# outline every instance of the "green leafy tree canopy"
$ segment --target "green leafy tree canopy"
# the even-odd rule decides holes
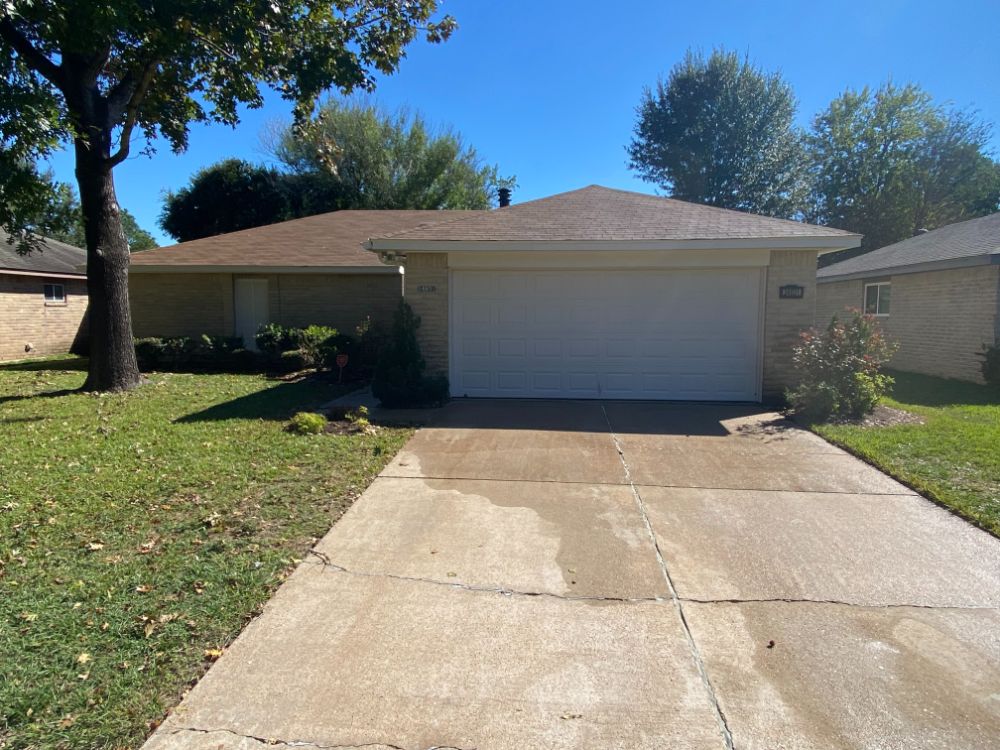
[[[790,86],[777,74],[766,73],[735,53],[717,49],[708,57],[691,52],[653,89],[646,88],[638,107],[633,139],[627,148],[630,168],[677,199],[780,217],[791,217],[801,209],[806,193],[804,154],[800,136],[793,124],[797,103]]]
[[[807,139],[812,171],[810,206],[806,214],[810,220],[864,234],[862,251],[874,249],[911,237],[920,229],[930,229],[996,211],[1000,202],[1000,166],[986,153],[991,130],[970,113],[948,109],[935,103],[929,94],[913,83],[901,87],[889,82],[877,89],[847,90],[816,117]]]
[[[259,107],[263,104],[262,84],[294,103],[297,121],[306,121],[319,94],[334,86],[345,92],[374,89],[376,73],[391,74],[421,29],[430,42],[443,41],[456,26],[450,16],[434,22],[437,0],[282,0],[231,0],[227,2],[122,0],[115,1],[6,0],[0,4],[0,140],[5,164],[35,163],[60,143],[73,143],[86,238],[90,324],[89,372],[86,390],[125,390],[141,383],[134,351],[128,300],[128,247],[114,190],[113,169],[130,155],[134,136],[144,136],[147,145],[160,136],[177,152],[186,146],[191,122],[238,123],[240,106]],[[0,173],[6,195],[17,184]],[[20,211],[8,211],[7,220],[19,219]]]

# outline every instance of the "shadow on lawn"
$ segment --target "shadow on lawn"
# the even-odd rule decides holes
[[[278,382],[272,387],[231,400],[179,418],[175,422],[180,423],[188,423],[242,419],[286,420],[296,412],[314,408],[341,395],[348,389],[331,383],[325,379],[313,376],[294,381]]]
[[[85,357],[66,356],[64,357],[31,359],[5,363],[0,363],[0,372],[7,371],[21,372],[44,371],[86,371],[89,362]]]
[[[889,371],[896,381],[891,393],[892,398],[904,404],[908,404],[934,407],[964,405],[1000,405],[1000,391],[991,387],[963,381],[904,372]]]

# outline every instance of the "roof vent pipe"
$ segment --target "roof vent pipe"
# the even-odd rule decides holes
[[[498,195],[498,206],[502,208],[510,206],[511,198],[511,189],[504,187],[498,189],[497,193]]]

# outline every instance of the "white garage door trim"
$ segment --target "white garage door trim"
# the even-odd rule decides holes
[[[760,401],[762,388],[763,332],[766,267],[709,267],[676,269],[554,270],[501,268],[449,270],[449,374],[453,396],[532,398],[596,398],[652,400]],[[498,332],[499,305],[491,309],[482,336],[461,322],[458,316],[471,314],[466,306],[483,298],[479,292],[463,300],[465,284],[482,284],[534,285],[522,298],[528,307],[544,298],[537,286],[566,289],[569,283],[579,295],[582,288],[598,297],[604,289],[610,290],[608,300],[644,304],[634,298],[626,300],[613,288],[645,284],[648,291],[673,286],[680,296],[694,294],[693,289],[708,290],[707,298],[733,306],[733,297],[711,296],[712,284],[698,283],[716,274],[728,275],[738,288],[740,309],[725,314],[725,320],[706,323],[706,335],[713,336],[711,326],[742,325],[737,346],[743,346],[744,369],[728,380],[740,386],[723,389],[724,380],[676,366],[678,346],[689,348],[692,364],[707,357],[697,349],[698,339],[676,340],[680,328],[673,328],[673,341],[655,341],[660,347],[674,346],[669,355],[651,349],[645,365],[636,366],[635,356],[614,360],[610,344],[620,341],[606,310],[591,317],[606,328],[602,335],[569,341],[572,346],[600,347],[598,365],[589,360],[585,371],[573,372],[570,353],[559,351],[543,370],[534,365],[504,371],[496,365],[505,355],[500,350],[501,342],[519,350],[529,361],[554,342],[561,348],[567,343],[556,325],[549,337],[502,337]],[[669,310],[673,297],[658,297],[664,304],[651,310],[665,324],[682,320],[675,310]],[[624,330],[629,329],[638,311],[628,312],[626,304],[619,317]],[[700,313],[685,310],[685,326]],[[621,336],[623,353],[628,347],[628,336]],[[471,312],[482,320],[485,310]],[[499,291],[492,291],[493,302],[497,304]],[[586,324],[571,323],[571,331]],[[725,358],[725,352],[706,356]],[[567,328],[566,320],[561,321],[563,334]]]

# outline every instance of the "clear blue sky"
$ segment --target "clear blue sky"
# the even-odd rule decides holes
[[[602,2],[588,0],[445,0],[442,7],[459,21],[459,31],[444,45],[413,44],[397,75],[382,78],[374,99],[387,107],[407,105],[419,110],[433,123],[454,126],[488,163],[498,163],[502,174],[518,176],[515,203],[593,183],[654,193],[653,186],[636,180],[625,166],[624,145],[629,141],[640,92],[679,61],[688,47],[709,51],[716,45],[746,53],[767,70],[780,70],[796,91],[803,125],[847,87],[875,86],[887,79],[922,84],[936,99],[975,109],[1000,132],[1000,3],[996,0],[941,3],[933,0],[860,0],[818,3],[715,0],[684,2],[677,0]],[[119,201],[163,242],[170,242],[157,225],[164,190],[182,187],[194,171],[228,156],[264,161],[259,137],[266,122],[288,117],[289,108],[273,95],[262,110],[249,111],[235,130],[220,126],[192,126],[189,151],[179,156],[162,147],[152,158],[134,156],[115,170]],[[51,160],[59,179],[74,183],[71,158],[64,152]],[[1000,151],[1000,133],[994,132],[995,151]]]

